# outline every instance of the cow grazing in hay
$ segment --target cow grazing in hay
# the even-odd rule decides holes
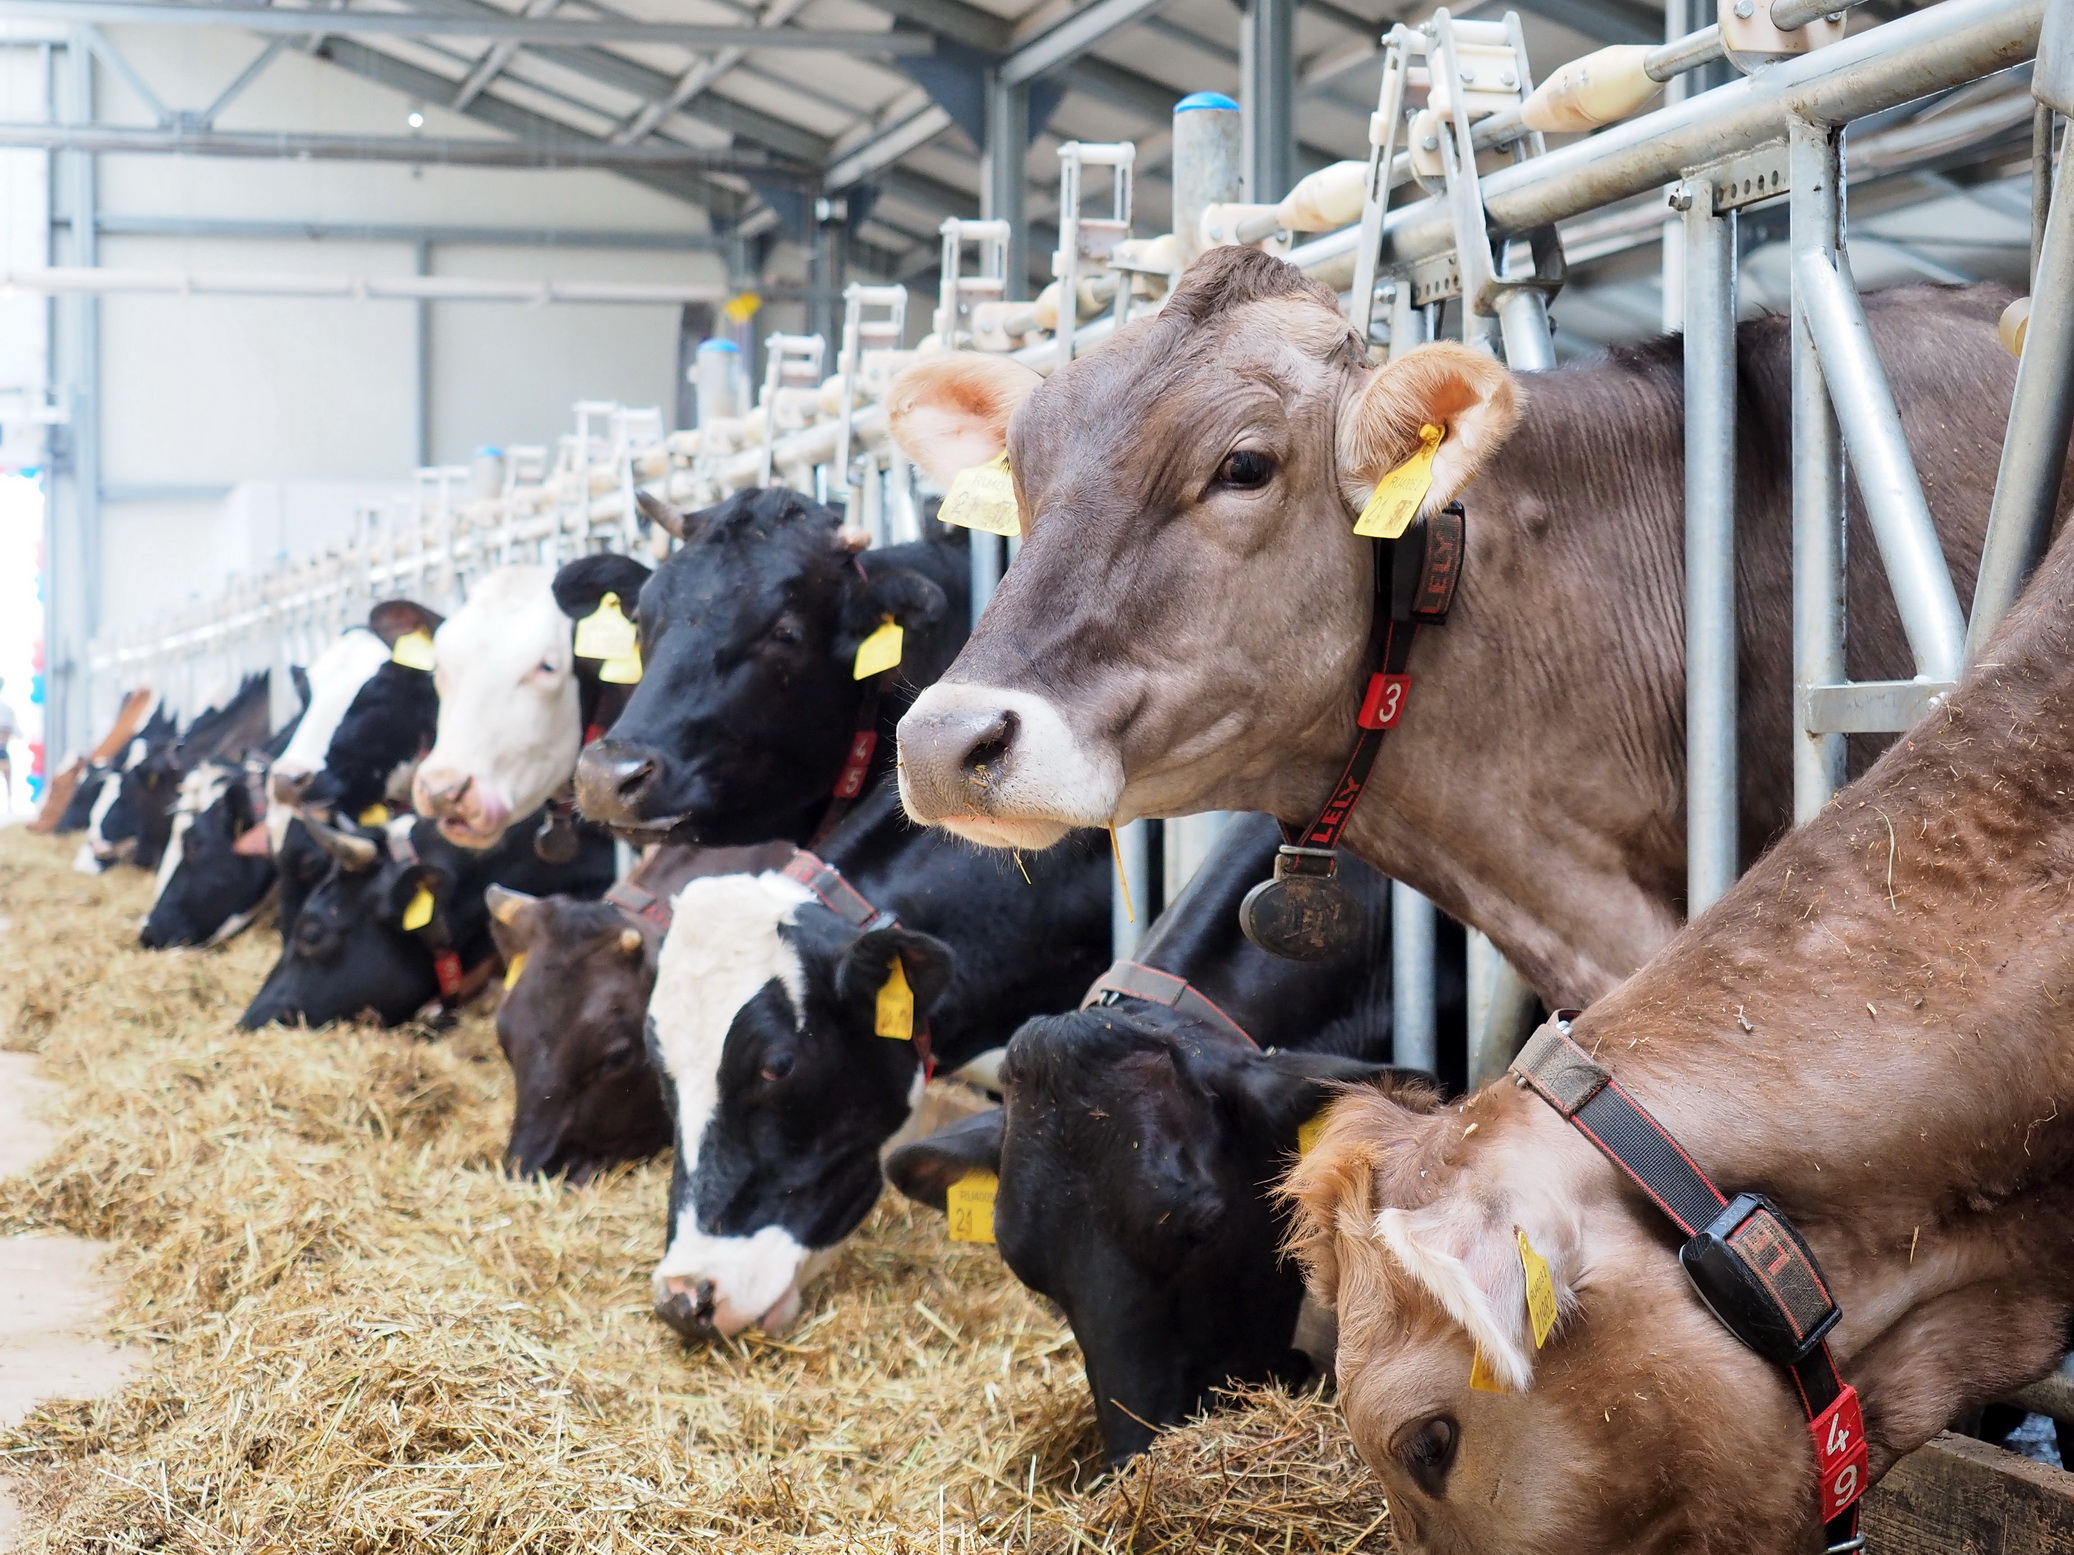
[[[1551,1006],[1596,999],[1661,946],[1680,924],[1685,880],[1682,377],[1674,339],[1615,352],[1604,360],[1517,379],[1481,352],[1442,343],[1372,369],[1327,289],[1269,255],[1214,249],[1187,273],[1164,308],[1045,381],[1010,360],[955,354],[913,365],[895,383],[888,408],[904,448],[940,479],[1007,446],[1025,539],[970,642],[901,722],[901,788],[912,815],[991,845],[1043,846],[1069,828],[1209,810],[1264,809],[1295,825],[1315,816],[1346,764],[1368,671],[1372,544],[1351,531],[1371,487],[1418,451],[1422,426],[1442,430],[1424,509],[1466,501],[1466,556],[1451,619],[1415,637],[1410,694],[1344,838],[1351,851],[1489,936]],[[1739,326],[1738,529],[1743,841],[1753,857],[1790,816],[1789,340],[1786,320],[1766,317]],[[2015,369],[1995,338],[2002,293],[1977,287],[1879,292],[1866,305],[1961,597],[1969,596]],[[1848,582],[1852,678],[1906,677],[1914,669],[1855,497]]]
[[[1807,1239],[1843,1315],[1828,1339],[1841,1379],[1859,1393],[1873,1477],[1959,1416],[2048,1372],[2065,1350],[2074,1303],[2073,940],[2065,907],[2074,869],[2074,545],[2062,541],[1960,689],[1627,982],[1574,1021],[1571,1080],[1600,1067],[1728,1194],[1764,1194]],[[1792,1378],[1731,1336],[1686,1281],[1671,1222],[1536,1090],[1501,1082],[1457,1107],[1423,1111],[1376,1092],[1349,1095],[1289,1182],[1312,1288],[1339,1307],[1341,1400],[1356,1443],[1385,1480],[1400,1535],[1435,1552],[1819,1549],[1815,1458]],[[1538,1348],[1526,1306],[1521,1236],[1549,1266],[1556,1325]],[[1479,1351],[1500,1393],[1471,1388],[1472,1351]]]

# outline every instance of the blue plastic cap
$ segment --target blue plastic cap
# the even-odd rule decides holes
[[[699,353],[715,351],[722,351],[732,353],[739,353],[739,346],[729,339],[707,339],[697,347]]]
[[[1175,106],[1175,113],[1195,110],[1208,109],[1237,112],[1241,110],[1239,103],[1228,95],[1217,92],[1198,92],[1183,98]]]

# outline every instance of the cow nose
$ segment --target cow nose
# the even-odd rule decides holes
[[[277,802],[287,805],[294,805],[300,802],[314,780],[315,774],[311,772],[291,772],[275,771],[271,776],[270,783],[272,798]]]
[[[458,809],[473,785],[472,775],[447,769],[428,769],[421,767],[413,780],[415,807],[420,813],[433,818],[443,817]]]
[[[1018,714],[1005,708],[950,708],[912,713],[901,721],[898,738],[901,767],[909,784],[947,814],[986,808],[987,792],[999,779],[1014,750],[1021,723]]]
[[[651,810],[663,776],[663,756],[652,748],[628,742],[604,740],[584,750],[579,760],[576,776],[576,792],[580,810],[589,819],[613,825],[638,825],[656,819]]]
[[[686,1340],[705,1342],[720,1337],[713,1321],[716,1305],[715,1282],[703,1277],[673,1275],[660,1278],[654,1308],[656,1316]]]

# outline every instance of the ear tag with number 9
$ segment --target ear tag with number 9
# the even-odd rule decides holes
[[[936,515],[941,522],[1009,537],[1019,537],[1021,529],[1014,485],[1005,450],[992,461],[961,471],[952,481]]]
[[[904,628],[889,615],[883,618],[882,624],[861,642],[856,652],[853,669],[853,680],[863,680],[898,666],[902,658],[904,639]]]
[[[948,1188],[946,1198],[949,1238],[954,1241],[991,1244],[996,1242],[994,1216],[998,1179],[996,1173],[974,1169]]]
[[[429,672],[435,668],[434,642],[430,634],[421,628],[399,637],[392,648],[391,662],[410,668]]]
[[[420,884],[416,893],[406,907],[401,920],[401,927],[409,932],[426,927],[431,922],[436,906],[434,896],[426,885]]]
[[[914,999],[899,956],[892,959],[887,979],[878,992],[875,1013],[875,1032],[878,1036],[912,1042],[914,1022]]]
[[[1419,429],[1420,447],[1403,463],[1383,476],[1356,522],[1353,532],[1359,536],[1394,540],[1402,536],[1421,508],[1432,486],[1434,458],[1445,435],[1445,428],[1428,422]]]

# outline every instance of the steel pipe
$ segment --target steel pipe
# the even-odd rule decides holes
[[[1696,179],[1681,186],[1684,284],[1684,447],[1688,914],[1696,915],[1726,892],[1739,874],[1735,540],[1736,415],[1736,212],[1715,213],[1710,184]]]
[[[1530,1031],[1537,996],[1485,935],[1472,930],[1467,933],[1468,1006],[1466,1067],[1468,1089],[1472,1092],[1502,1077]]]
[[[727,286],[665,283],[496,280],[426,275],[329,275],[298,272],[159,270],[98,267],[47,267],[0,271],[0,293],[11,291],[58,296],[129,295],[199,295],[300,297],[351,300],[480,301],[523,303],[607,303],[665,305],[724,302],[732,293]]]
[[[2032,307],[2019,365],[1965,647],[1970,663],[2012,604],[2049,540],[2074,416],[2074,170],[2074,157],[2063,152],[2055,177],[2032,289]]]
[[[1435,1073],[1437,1064],[1437,1003],[1434,978],[1438,915],[1434,904],[1403,883],[1391,882],[1393,1036],[1392,1061],[1397,1066]]]
[[[1965,622],[1887,380],[1856,290],[1828,255],[1804,249],[1794,254],[1792,280],[1796,314],[1806,321],[1906,635],[1921,677],[1935,681],[1956,681],[1964,655]]]

